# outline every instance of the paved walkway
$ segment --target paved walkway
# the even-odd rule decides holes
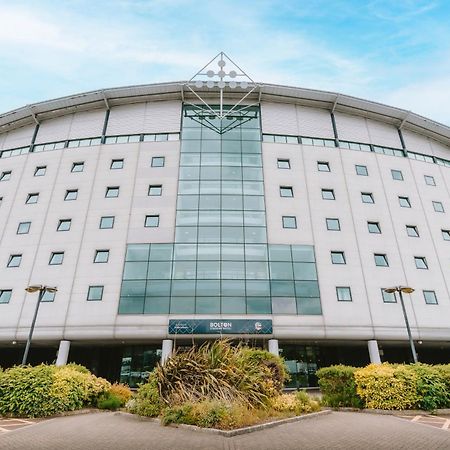
[[[398,417],[418,423],[423,424],[450,431],[450,417],[444,416],[439,416],[427,414],[422,415],[418,415],[414,416],[409,415],[398,415]]]
[[[51,450],[55,449],[74,450],[110,450],[114,449],[127,450],[249,450],[346,449],[387,449],[391,450],[404,449],[450,450],[450,435],[448,431],[408,421],[392,416],[345,412],[334,412],[330,414],[253,433],[229,438],[169,427],[162,427],[157,423],[141,419],[135,416],[118,413],[104,412],[56,418],[43,421],[36,424],[0,435],[0,450],[32,450],[40,449]]]
[[[28,426],[33,424],[37,421],[32,419],[27,419],[9,418],[11,419],[4,418],[0,418],[0,436],[3,432],[4,433]]]

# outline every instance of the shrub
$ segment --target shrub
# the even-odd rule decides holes
[[[362,407],[362,401],[357,392],[354,375],[356,368],[350,366],[340,365],[331,366],[319,369],[316,373],[320,381],[318,381],[322,394],[322,400],[325,405],[333,407]]]
[[[133,394],[129,387],[127,385],[119,383],[113,383],[108,393],[115,396],[116,397],[121,401],[121,405],[119,406],[124,406],[131,398]]]
[[[101,409],[104,409],[115,410],[119,408],[124,405],[123,399],[114,394],[110,392],[109,392],[105,394],[104,394],[98,399],[97,403],[97,407]]]
[[[364,368],[355,371],[355,378],[358,395],[364,400],[366,407],[375,409],[398,410],[413,408],[419,403],[419,397],[417,387],[418,377],[414,370],[411,366],[399,365],[390,365],[385,363],[380,365],[371,364]]]
[[[129,411],[143,416],[154,417],[158,416],[160,414],[162,407],[162,402],[160,396],[158,385],[158,381],[155,370],[150,375],[147,383],[140,385],[135,398],[129,402]]]
[[[435,370],[438,372],[443,383],[445,384],[447,393],[450,393],[450,364],[446,364],[448,365],[438,365],[434,366]],[[447,396],[447,403],[444,407],[450,408],[450,400]]]
[[[294,394],[283,394],[276,397],[272,400],[271,404],[272,408],[276,411],[283,412],[291,412],[296,414],[300,414],[305,413],[316,411],[320,409],[319,403],[316,401],[311,399],[305,391],[299,391]]]

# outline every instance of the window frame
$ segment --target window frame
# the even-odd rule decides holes
[[[355,164],[355,169],[356,175],[361,176],[369,176],[368,173],[368,169],[366,165]],[[364,173],[360,173],[359,170],[360,169],[361,169],[364,168]]]
[[[78,194],[78,189],[67,189],[64,197],[64,201],[73,201],[77,200]],[[75,194],[74,198],[68,198],[70,194]]]
[[[450,230],[446,229],[441,229],[441,234],[443,238],[443,240],[448,241],[450,241]],[[446,237],[447,235],[447,239]]]
[[[375,204],[373,193],[369,192],[361,192],[361,197],[362,203],[367,204]],[[370,201],[365,201],[368,200]]]
[[[349,286],[336,286],[336,291],[337,301],[342,302],[352,302],[353,300],[351,289],[351,287]],[[339,294],[340,290],[339,292],[340,289],[346,289],[349,294],[349,299],[344,299],[340,298]]]
[[[422,290],[424,299],[425,300],[425,304],[432,305],[439,305],[436,293],[434,290]],[[434,299],[434,301],[427,301],[427,294],[432,294]]]
[[[336,200],[334,189],[326,188],[321,188],[321,193],[322,199],[327,200],[332,200],[330,201]],[[329,196],[329,197],[326,196],[330,195]]]
[[[31,221],[28,221],[24,222],[19,222],[18,227],[16,233],[18,235],[25,234],[29,234],[30,229],[31,225]],[[22,225],[27,225],[26,231],[19,232]]]
[[[104,264],[109,262],[110,250],[108,249],[96,249],[94,256],[93,263],[98,264]],[[106,259],[105,257],[106,255]]]
[[[46,165],[44,166],[36,166],[33,177],[45,176],[46,174],[47,167]],[[38,172],[41,170],[43,170],[43,173],[41,174]]]
[[[165,156],[153,156],[151,160],[151,167],[156,168],[160,168],[165,167]],[[161,165],[155,164],[155,160],[156,162],[158,160],[162,160],[162,164]]]
[[[70,231],[72,222],[72,219],[59,219],[56,232],[57,231],[59,232],[63,232]],[[68,223],[69,227],[66,229],[60,229],[63,224],[65,224]]]
[[[346,265],[346,261],[345,252],[343,251],[330,250],[331,263],[334,265]],[[333,257],[338,256],[342,258],[338,260]]]
[[[433,208],[435,212],[441,213],[445,213],[445,209],[443,203],[439,201],[432,201]]]
[[[110,229],[114,228],[115,218],[115,216],[101,216],[100,219],[99,225],[99,229]],[[108,227],[103,227],[102,224],[103,219],[112,219],[112,226]]]
[[[380,223],[380,222],[367,221],[368,232],[371,234],[382,234]],[[377,230],[378,231],[371,231],[370,227],[372,226],[375,226]]]
[[[407,208],[411,208],[411,204],[410,200],[408,196],[398,196],[399,203],[400,207]],[[402,203],[402,201],[405,201],[406,203],[404,206]]]
[[[105,198],[118,198],[120,193],[120,186],[107,186],[106,189],[105,194]],[[114,192],[116,191],[117,195],[110,195],[112,191],[113,192]]]
[[[28,193],[27,196],[25,204],[37,204],[39,199],[39,193],[33,192],[35,193]],[[34,201],[31,201],[32,200]]]
[[[3,171],[0,175],[0,182],[4,181],[8,181],[10,180],[12,175],[12,171],[10,170],[6,170],[8,171]]]
[[[104,285],[89,285],[86,298],[87,301],[102,301],[103,299],[104,289]],[[101,289],[99,298],[90,298],[91,290],[97,289],[99,288]]]
[[[326,227],[328,231],[341,231],[340,220],[339,218],[325,218],[326,222]],[[330,222],[328,221],[336,221],[338,227],[336,228],[330,228]]]
[[[397,298],[394,292],[390,293],[384,292],[386,291],[382,288],[381,287],[382,297],[383,303],[389,304],[393,304],[397,303]],[[393,298],[393,301],[387,300],[388,296],[392,296],[390,297]]]
[[[78,161],[72,163],[71,173],[80,173],[84,171],[85,162],[83,161]],[[79,166],[82,169],[78,170]]]
[[[12,296],[13,289],[0,289],[0,304],[9,304],[10,301]],[[6,301],[1,298],[4,296],[8,299]]]
[[[425,256],[414,256],[415,265],[416,269],[421,270],[428,270],[429,268],[428,263]],[[425,267],[419,267],[418,264],[419,261],[422,262]]]
[[[120,170],[124,168],[124,160],[123,158],[120,158],[116,159],[112,159],[110,165],[110,170]],[[114,167],[116,164],[117,162],[119,165],[118,167]]]
[[[277,158],[277,168],[283,170],[290,170],[291,168],[290,159],[281,158]],[[287,163],[287,167],[283,167],[279,165],[281,164],[282,165],[283,163]]]
[[[7,268],[15,268],[20,267],[20,265],[22,261],[22,254],[10,254],[7,265]],[[16,260],[17,258],[18,260],[18,264],[11,265],[12,262]]]
[[[404,181],[404,179],[402,171],[398,169],[391,169],[391,176],[393,180],[398,181]],[[397,177],[393,175],[395,174],[399,174],[399,178],[395,178]]]
[[[297,229],[297,221],[296,216],[282,216],[282,228],[285,229]],[[293,225],[295,226],[286,226],[289,221],[289,220],[293,220]]]
[[[405,225],[406,230],[408,238],[409,237],[420,237],[419,230],[418,232],[418,227],[414,225]],[[414,231],[415,234],[411,234],[410,231]]]
[[[387,256],[387,254],[374,253],[374,258],[375,266],[378,267],[389,267],[389,262]],[[381,264],[379,263],[380,261],[381,263]]]
[[[159,228],[160,222],[160,215],[158,214],[148,214],[150,215],[146,215],[144,221],[144,227],[147,228]],[[156,225],[150,225],[148,224],[148,220],[156,218]]]
[[[317,161],[317,170],[320,172],[331,172],[331,168],[330,165],[328,161]],[[327,168],[324,171],[321,167],[322,166]]]
[[[51,254],[49,260],[48,265],[62,265],[64,260],[65,252],[63,251],[58,251],[56,252],[51,252]],[[60,262],[56,262],[52,262],[54,258],[58,258],[61,257]],[[58,261],[58,259],[56,260]]]
[[[430,175],[424,175],[425,184],[429,186],[436,186],[436,182],[434,176]]]
[[[163,188],[162,184],[158,184],[156,185],[149,185],[148,192],[148,196],[153,196],[158,197],[162,196]],[[152,190],[157,190],[158,193],[152,193]]]
[[[294,191],[292,186],[286,186],[282,185],[284,186],[279,186],[279,194],[281,198],[293,198],[294,196]],[[289,194],[290,195],[285,195],[285,194]]]

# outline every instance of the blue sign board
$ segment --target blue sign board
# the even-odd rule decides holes
[[[188,320],[181,319],[177,320],[169,320],[169,334],[176,335],[210,334],[220,334],[218,335],[229,334],[233,335],[240,334],[259,334],[264,335],[273,333],[272,320],[258,320],[236,319],[216,319]]]

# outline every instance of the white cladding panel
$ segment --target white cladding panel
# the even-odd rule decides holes
[[[35,125],[30,125],[7,132],[3,136],[3,143],[1,149],[10,149],[28,146],[31,144],[32,139],[35,129]]]
[[[450,147],[443,144],[434,140],[431,139],[429,140],[432,150],[434,156],[448,160],[450,160]]]
[[[370,119],[366,119],[367,126],[369,131],[370,143],[381,146],[384,146],[396,148],[402,148],[402,147],[398,131],[398,129],[392,125]]]
[[[68,139],[70,129],[73,117],[73,115],[68,115],[44,121],[40,124],[38,133],[35,142],[37,144],[49,142],[64,141]]]
[[[296,111],[296,106],[292,104],[273,103],[261,102],[261,112],[262,132],[269,134],[294,135],[295,136],[299,135],[297,116]]]
[[[429,138],[406,129],[402,129],[402,133],[405,144],[406,149],[411,151],[416,152],[427,154],[431,154],[432,152]]]
[[[339,139],[345,141],[352,141],[366,143],[370,143],[370,138],[366,121],[364,117],[355,116],[342,113],[338,112],[334,113],[338,135]]]
[[[97,110],[81,112],[74,114],[69,133],[68,139],[74,139],[94,137],[98,137],[102,135],[106,112],[106,110],[101,109],[97,109]]]
[[[298,124],[299,134],[303,136],[329,138],[334,139],[334,135],[330,111],[323,109],[307,107],[297,105],[296,108]]]

